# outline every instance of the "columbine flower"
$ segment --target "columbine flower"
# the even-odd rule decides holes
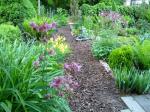
[[[72,93],[74,89],[75,89],[80,86],[79,85],[76,81],[73,80],[72,76],[68,75],[66,76],[60,76],[56,77],[51,83],[50,81],[50,85],[49,83],[50,87],[52,87],[58,90],[60,89],[62,91],[67,92],[71,92]]]
[[[64,65],[64,69],[68,71],[71,71],[71,66],[69,64],[65,63]]]
[[[81,67],[78,63],[72,62],[72,68],[74,71],[75,72],[80,72],[82,65]]]
[[[63,77],[56,77],[52,82],[51,84],[50,82],[50,86],[54,88],[60,88],[62,86],[63,82]]]
[[[75,62],[73,62],[70,64],[65,63],[64,65],[64,69],[69,72],[73,73],[80,72],[82,66]]]

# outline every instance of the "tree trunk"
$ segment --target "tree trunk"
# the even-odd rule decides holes
[[[38,14],[40,17],[41,7],[40,9],[41,3],[41,2],[42,1],[38,0]]]

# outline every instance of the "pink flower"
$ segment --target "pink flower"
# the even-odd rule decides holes
[[[72,62],[72,67],[75,72],[80,72],[82,66],[81,66],[78,64],[74,62]]]
[[[74,71],[74,73],[79,72],[80,72],[82,66],[81,66],[77,63],[75,62],[73,62],[70,64],[65,63],[64,65],[64,69],[69,72],[73,73]]]
[[[71,66],[69,64],[65,63],[64,65],[64,69],[68,71],[71,71]]]
[[[56,88],[60,88],[63,83],[63,78],[62,77],[58,77],[54,79],[50,85],[51,87]]]
[[[73,80],[72,76],[68,75],[66,76],[59,76],[54,79],[49,85],[51,86],[49,87],[52,87],[58,90],[60,89],[62,91],[69,92],[73,92],[73,90],[79,87],[79,84],[75,81]]]

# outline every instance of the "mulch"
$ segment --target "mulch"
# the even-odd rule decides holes
[[[76,91],[75,89],[75,95],[71,97],[70,101],[70,105],[73,112],[120,112],[120,110],[122,110],[126,108],[125,104],[122,101],[120,97],[120,93],[116,88],[114,79],[110,74],[105,72],[101,66],[98,60],[96,60],[93,56],[91,52],[91,42],[93,41],[84,41],[80,42],[75,40],[73,36],[71,34],[70,29],[67,25],[67,27],[61,28],[58,31],[59,33],[64,35],[65,36],[67,41],[71,48],[72,52],[68,58],[67,57],[66,62],[76,62],[81,64],[82,66],[81,72],[77,74],[72,74],[75,79],[76,79],[80,86]]]

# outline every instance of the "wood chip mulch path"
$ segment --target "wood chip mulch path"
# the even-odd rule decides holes
[[[82,66],[81,72],[77,74],[73,74],[73,76],[77,81],[80,85],[80,87],[75,91],[75,95],[70,99],[70,105],[72,109],[73,112],[120,112],[120,110],[122,110],[126,108],[125,104],[121,100],[119,91],[117,90],[115,86],[115,82],[113,78],[102,69],[98,60],[94,59],[91,52],[91,41],[87,41],[77,42],[71,34],[70,29],[68,26],[58,30],[59,33],[64,35],[66,37],[67,41],[71,48],[72,52],[70,56],[66,59],[66,62],[76,62],[81,64]]]

